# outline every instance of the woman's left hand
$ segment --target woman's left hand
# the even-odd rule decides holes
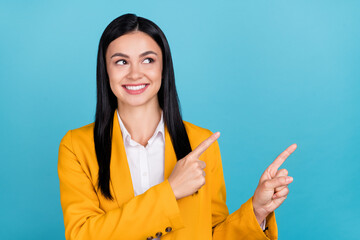
[[[261,224],[266,217],[277,208],[282,204],[287,197],[289,190],[287,186],[293,181],[292,177],[287,176],[288,174],[286,169],[277,170],[287,158],[291,154],[294,152],[297,147],[297,144],[293,144],[277,157],[274,161],[264,172],[261,177],[258,185],[255,191],[252,202],[255,215],[259,224]]]

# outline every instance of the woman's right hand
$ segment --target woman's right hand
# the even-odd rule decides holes
[[[199,158],[203,152],[207,149],[219,138],[220,134],[221,133],[217,132],[213,134],[208,138],[201,143],[195,149],[182,159],[177,162],[171,174],[168,179],[177,200],[190,195],[198,191],[205,183],[205,173],[203,170],[206,166],[206,162],[199,160]]]

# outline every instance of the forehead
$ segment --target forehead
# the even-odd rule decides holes
[[[110,43],[107,50],[106,55],[112,54],[118,52],[120,52],[126,54],[130,56],[132,55],[137,56],[142,53],[148,51],[153,51],[159,55],[161,54],[161,50],[157,43],[147,34],[143,32],[139,31],[135,31],[123,35],[117,38]]]

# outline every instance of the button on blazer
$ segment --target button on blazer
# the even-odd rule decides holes
[[[95,151],[93,135],[94,123],[89,124],[80,128],[68,131],[61,141],[59,149],[58,172],[60,183],[60,194],[65,226],[65,235],[67,240],[104,240],[111,239],[142,240],[151,239],[161,235],[161,240],[182,240],[187,239],[202,240],[269,239],[277,239],[277,227],[274,212],[267,217],[266,230],[263,232],[254,215],[251,197],[240,208],[230,215],[226,203],[226,192],[219,146],[217,142],[213,144],[201,155],[200,160],[206,161],[205,176],[206,183],[196,194],[176,200],[168,179],[177,161],[169,134],[165,125],[165,149],[164,182],[152,187],[142,194],[134,196],[132,181],[120,128],[115,110],[113,120],[111,160],[110,165],[110,191],[114,199],[110,201],[103,196],[98,188],[98,165]],[[192,149],[196,148],[200,143],[212,134],[209,130],[205,129],[184,121]]]

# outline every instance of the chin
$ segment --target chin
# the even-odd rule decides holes
[[[127,106],[131,107],[135,107],[146,106],[147,104],[147,102],[142,102],[138,101],[140,102],[130,102],[126,104]]]
[[[147,99],[136,97],[129,99],[129,98],[124,101],[121,101],[121,104],[122,106],[133,107],[150,106],[154,104],[154,101],[158,106],[158,102],[157,95],[150,99],[146,98]]]

